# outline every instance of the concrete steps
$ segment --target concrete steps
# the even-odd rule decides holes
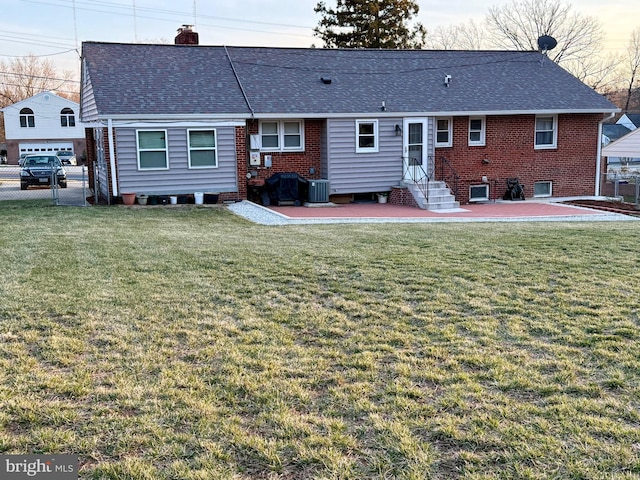
[[[428,201],[427,199],[417,184],[408,183],[407,185],[418,205],[422,209],[435,211],[440,210],[456,209],[461,206],[444,182],[440,181],[430,181],[427,185],[427,189]]]

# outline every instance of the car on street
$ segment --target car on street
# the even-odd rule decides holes
[[[30,186],[52,186],[52,180],[62,188],[67,188],[67,179],[66,172],[59,158],[53,154],[32,154],[25,157],[20,169],[20,176],[21,190],[25,190]]]
[[[57,151],[56,154],[61,161],[62,165],[77,165],[77,162],[76,157],[74,153],[70,151]]]

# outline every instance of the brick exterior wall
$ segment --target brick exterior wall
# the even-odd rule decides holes
[[[389,198],[388,203],[398,205],[404,205],[416,207],[420,208],[415,199],[407,187],[392,187]]]
[[[247,198],[247,187],[246,178],[248,163],[247,140],[246,130],[244,126],[239,126],[235,128],[236,165],[237,163],[238,192],[221,192],[219,196],[219,201],[233,201]]]
[[[532,198],[534,181],[552,181],[553,197],[584,195],[593,195],[595,190],[594,179],[596,165],[598,134],[598,124],[603,115],[592,114],[576,115],[558,115],[558,136],[556,149],[534,150],[535,115],[503,116],[486,116],[486,139],[485,146],[468,147],[468,117],[454,117],[453,122],[453,146],[449,148],[436,148],[436,178],[440,178],[439,168],[440,158],[444,156],[453,166],[460,178],[457,200],[463,204],[469,202],[469,185],[482,183],[482,177],[486,176],[490,186],[490,199],[501,198],[506,190],[506,178],[517,177],[524,186],[526,198]]]
[[[277,173],[294,172],[307,179],[321,179],[321,136],[324,120],[309,119],[304,121],[304,134],[305,148],[303,152],[260,152],[260,167],[248,166],[248,170],[257,174],[256,178],[265,179]],[[247,122],[249,135],[254,134],[258,134],[259,129],[258,120]],[[264,167],[264,155],[271,155],[272,159],[272,167],[268,168]],[[249,155],[246,151],[246,164],[249,165]],[[314,173],[309,173],[313,169]]]

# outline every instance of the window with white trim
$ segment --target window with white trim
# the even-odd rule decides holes
[[[480,184],[478,185],[470,185],[469,190],[469,202],[482,201],[489,201],[489,184]]]
[[[188,144],[189,168],[218,168],[216,135],[216,130],[212,129],[204,130],[199,129],[195,130],[187,130]]]
[[[550,115],[548,116],[536,116],[535,121],[535,140],[534,149],[552,149],[557,148],[557,116]]]
[[[534,197],[552,197],[552,181],[540,181],[538,182],[534,182]]]
[[[155,170],[168,169],[167,130],[138,130],[136,138],[137,142],[138,170]]]
[[[35,128],[35,116],[33,111],[29,108],[24,108],[20,110],[19,120],[21,128]]]
[[[356,153],[367,153],[378,152],[378,120],[356,120]]]
[[[448,147],[452,146],[452,120],[449,116],[448,118],[436,118],[436,147]]]
[[[64,108],[61,110],[60,117],[61,127],[75,127],[75,116],[74,111],[70,108]]]
[[[469,146],[485,146],[485,117],[469,117],[469,133],[468,142]]]
[[[280,121],[261,121],[259,125],[259,133],[261,140],[261,151],[304,151],[304,125],[302,120],[282,120]]]

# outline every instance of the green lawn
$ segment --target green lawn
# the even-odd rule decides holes
[[[80,455],[81,479],[451,479],[514,479],[523,478],[630,479],[640,477],[640,317],[639,222],[272,226],[255,226],[219,208],[30,207],[7,203],[0,208],[0,454],[57,453]]]

